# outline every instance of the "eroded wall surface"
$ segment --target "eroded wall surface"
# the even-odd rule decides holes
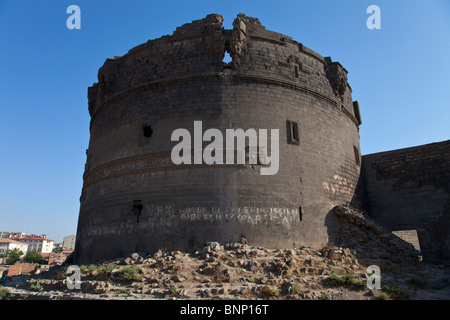
[[[450,262],[450,140],[446,141],[363,156],[363,172],[366,182],[370,214],[392,231],[407,230],[417,230],[421,250],[426,259],[435,261]]]

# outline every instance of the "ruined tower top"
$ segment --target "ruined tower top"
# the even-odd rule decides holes
[[[338,62],[333,62],[330,57],[324,57],[288,36],[268,30],[260,23],[259,19],[250,17],[240,13],[234,20],[232,30],[223,29],[223,16],[216,14],[211,14],[200,20],[196,20],[176,28],[172,35],[149,41],[132,49],[124,56],[106,60],[98,74],[98,82],[88,90],[90,116],[95,116],[99,106],[111,98],[111,94],[155,80],[183,77],[185,78],[217,72],[218,76],[223,76],[224,71],[234,71],[234,75],[245,74],[260,75],[292,80],[310,90],[317,90],[316,78],[324,71],[330,85],[326,94],[342,108],[358,127],[361,123],[358,107],[353,105],[351,100],[351,89],[347,82],[347,70]],[[250,49],[255,42],[266,43],[264,52],[258,51],[251,53]],[[229,63],[223,61],[226,51],[232,59]],[[300,74],[308,75],[312,83],[306,82]],[[292,46],[295,46],[297,54],[292,53]],[[319,74],[314,69],[321,69]],[[285,54],[290,50],[291,54]]]

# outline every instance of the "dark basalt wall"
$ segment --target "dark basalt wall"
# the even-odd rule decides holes
[[[432,261],[450,263],[450,139],[443,142],[367,155],[363,156],[363,172],[367,186],[370,214],[392,231],[405,230],[417,230],[420,246],[425,260]]]
[[[335,205],[355,202],[355,190],[359,180],[360,167],[359,126],[361,122],[357,103],[352,101],[351,89],[347,83],[347,72],[339,63],[323,57],[287,36],[266,30],[257,19],[240,15],[235,19],[232,30],[224,30],[221,15],[210,15],[205,18],[179,27],[172,35],[149,41],[131,50],[124,56],[107,60],[98,72],[98,82],[89,88],[90,135],[79,216],[75,261],[82,263],[122,256],[132,252],[151,252],[161,248],[173,250],[189,250],[210,241],[229,242],[246,238],[249,244],[277,248],[304,246],[320,247],[333,237],[337,222],[329,212]],[[261,164],[216,164],[173,164],[170,151],[178,142],[170,141],[174,129],[185,128],[193,134],[194,121],[202,121],[203,131],[215,127],[225,134],[226,129],[256,129],[279,130],[279,171],[273,175],[261,175]],[[298,139],[292,139],[291,128],[297,124]],[[223,62],[225,51],[233,57],[230,63]]]

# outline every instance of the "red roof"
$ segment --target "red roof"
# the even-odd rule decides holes
[[[46,239],[48,238],[38,237],[30,237],[24,236],[26,237],[13,237],[9,239],[20,240],[18,241],[23,240],[34,240],[49,241],[54,242],[54,240]]]
[[[28,245],[22,242],[11,239],[5,238],[0,238],[0,243],[10,243],[15,244]]]
[[[40,266],[37,264],[17,264],[9,266],[7,276],[9,277],[24,274],[34,274],[38,268]]]

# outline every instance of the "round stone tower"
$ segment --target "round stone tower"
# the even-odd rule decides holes
[[[126,55],[107,60],[98,72],[98,82],[89,88],[90,139],[84,176],[74,261],[84,263],[123,256],[133,252],[152,252],[161,248],[172,250],[192,250],[208,241],[228,242],[246,240],[248,244],[277,248],[292,248],[304,245],[316,248],[323,246],[334,234],[337,222],[329,212],[335,205],[354,202],[360,171],[359,125],[361,121],[357,102],[352,101],[350,87],[347,83],[347,72],[340,64],[320,55],[285,35],[266,30],[257,19],[238,14],[230,31],[222,27],[223,17],[215,14],[179,27],[172,35],[149,41],[130,50]],[[228,132],[245,133],[244,163],[238,161],[240,149],[232,148],[233,161],[206,161],[204,153],[213,140],[220,145],[219,133],[223,134],[223,150],[230,151],[225,142]],[[189,135],[190,140],[174,133],[178,128]],[[173,154],[185,156],[185,162],[174,161]],[[227,51],[233,60],[227,63],[222,60]],[[179,148],[181,142],[192,147],[192,151]],[[210,154],[220,160],[219,148]],[[215,140],[205,133],[214,128]],[[256,132],[257,146],[252,143]],[[266,152],[267,158],[258,157]]]

